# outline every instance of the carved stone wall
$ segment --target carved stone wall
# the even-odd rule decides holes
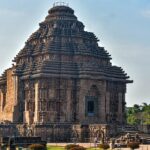
[[[46,122],[44,123],[59,122],[73,122],[92,123],[105,123],[109,122],[108,117],[111,117],[112,121],[114,116],[106,116],[109,115],[115,115],[116,111],[120,113],[118,118],[123,118],[120,116],[123,112],[122,108],[123,102],[123,98],[122,94],[118,91],[114,92],[115,85],[111,87],[113,92],[111,90],[107,91],[106,82],[102,81],[92,80],[73,80],[54,78],[48,78],[46,79],[42,79],[35,81],[29,82],[25,80],[24,87],[25,110],[24,115],[24,123],[30,123],[28,124],[37,123],[41,123]],[[93,116],[86,116],[86,96],[93,97],[97,97],[97,103],[95,108],[97,113]]]
[[[6,135],[10,137],[15,136],[31,136],[42,137],[42,140],[46,140],[48,142],[90,142],[94,142],[94,138],[98,136],[99,140],[103,138],[105,141],[106,135],[108,138],[110,130],[110,127],[108,125],[92,124],[87,125],[77,124],[66,124],[56,123],[54,124],[35,124],[28,126],[29,125],[19,124],[14,124],[4,125],[0,125],[0,135],[1,137],[6,136]],[[30,135],[29,133],[30,131]]]
[[[85,123],[93,123],[91,122],[100,123],[104,123],[106,122],[105,117],[105,83],[104,81],[90,80],[80,80],[80,84],[79,97],[79,112],[80,112],[79,114],[80,122]],[[97,107],[94,109],[97,109],[97,114],[96,114],[93,116],[87,116],[86,113],[86,97],[88,96],[93,96],[97,97]],[[92,89],[93,87],[95,88],[94,90]]]
[[[58,128],[58,124],[74,124],[85,125],[81,131],[80,129],[80,135],[87,134],[87,138],[89,135],[87,127],[90,124],[121,124],[125,123],[125,102],[126,84],[132,82],[122,68],[111,64],[111,57],[104,47],[100,47],[98,44],[98,39],[95,34],[84,30],[84,24],[78,20],[74,13],[73,9],[66,6],[57,6],[52,8],[48,11],[48,15],[42,23],[40,23],[39,29],[31,35],[25,44],[24,48],[18,53],[14,60],[15,64],[12,68],[5,71],[0,78],[0,121],[6,122],[9,121],[13,123],[26,124],[30,126],[34,126],[35,134],[45,137],[45,132],[51,135],[58,131],[63,135],[68,134],[68,129],[65,133],[66,127],[65,125]],[[53,131],[53,125],[56,125],[56,129]],[[53,124],[52,126],[48,124]]]
[[[125,101],[126,85],[121,83],[115,82],[107,82],[107,92],[106,97],[107,103],[106,107],[107,105],[107,116],[106,114],[107,122],[110,123],[115,123],[122,124],[126,123],[125,120],[125,103],[126,105]]]
[[[22,95],[21,97],[24,99],[24,123],[32,124],[33,123],[41,123],[46,122],[44,123],[59,122],[69,122],[92,123],[113,123],[115,122],[124,123],[123,117],[124,113],[125,98],[124,100],[125,90],[125,85],[120,85],[114,82],[107,82],[103,81],[82,79],[82,80],[73,79],[53,78],[45,78],[37,80],[28,80],[24,81],[24,85]],[[86,101],[86,97],[97,97],[95,108],[96,114],[92,116],[86,115],[86,110],[87,106]]]
[[[28,124],[37,123],[35,122],[40,123],[46,122],[44,123],[57,122],[72,122],[73,120],[73,111],[77,111],[75,110],[74,109],[77,95],[76,94],[76,83],[77,81],[65,79],[55,78],[47,78],[45,79],[41,79],[34,82],[34,80],[32,83],[25,81],[24,85],[25,105],[24,119],[24,123],[30,123]],[[32,88],[33,86],[34,84],[34,88]]]
[[[6,73],[6,77],[7,81],[6,83],[6,87],[2,87],[0,90],[0,93],[1,97],[0,95],[1,106],[0,121],[6,120],[9,121],[14,121],[14,117],[13,115],[14,111],[14,107],[16,103],[15,104],[16,96],[16,87],[17,83],[15,77],[13,75],[13,69],[8,69]]]

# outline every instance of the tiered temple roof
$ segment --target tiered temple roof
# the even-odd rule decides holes
[[[78,21],[77,17],[74,14],[74,10],[67,6],[55,6],[48,11],[48,16],[46,17],[44,22],[40,23],[40,28],[34,33],[30,37],[25,44],[24,48],[17,55],[14,60],[16,63],[15,69],[15,73],[22,77],[22,79],[28,78],[29,76],[33,78],[42,77],[48,77],[52,76],[57,77],[57,76],[79,78],[92,78],[112,80],[126,82],[126,83],[131,82],[128,78],[127,74],[121,68],[116,66],[112,66],[110,61],[111,57],[107,51],[102,47],[98,46],[98,38],[94,34],[90,32],[84,31],[84,26],[82,22]],[[0,79],[0,83],[5,81],[6,75],[4,72]]]

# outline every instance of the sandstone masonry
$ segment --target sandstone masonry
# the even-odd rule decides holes
[[[63,135],[68,132],[74,129],[78,130],[78,135],[81,135],[80,128],[87,130],[92,125],[99,126],[100,131],[103,125],[107,126],[111,124],[116,125],[125,124],[125,103],[126,84],[132,82],[124,71],[120,67],[114,66],[110,63],[111,58],[107,51],[102,47],[98,46],[98,39],[93,33],[85,31],[83,23],[77,20],[77,18],[74,14],[74,10],[67,6],[55,6],[49,10],[49,13],[44,22],[40,23],[40,26],[38,30],[32,34],[25,44],[24,48],[20,51],[13,61],[16,64],[11,68],[5,71],[0,78],[0,122],[7,122],[32,126],[34,133],[44,137],[46,135],[42,132],[46,130],[47,134],[46,137],[52,137],[52,130],[59,125],[62,125],[62,131],[59,127],[60,132],[59,133]],[[66,126],[69,125],[68,130],[64,130],[63,126]],[[41,128],[38,131],[37,128]]]

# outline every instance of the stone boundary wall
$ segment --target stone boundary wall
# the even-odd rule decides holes
[[[72,129],[70,124],[63,124],[63,125],[58,124],[40,125],[33,125],[29,126],[24,124],[11,124],[5,125],[7,124],[1,124],[0,127],[0,137],[4,137],[9,136],[9,137],[18,136],[37,136],[42,137],[42,140],[47,140],[51,142],[60,141],[58,142],[65,141],[69,141],[71,137]]]
[[[103,124],[91,124],[87,125],[77,124],[62,124],[56,123],[54,124],[35,124],[31,125],[21,124],[0,124],[0,137],[4,137],[9,136],[9,137],[14,136],[19,136],[23,137],[25,136],[30,137],[34,136],[43,138],[41,139],[43,140],[51,143],[54,142],[85,142],[85,143],[94,141],[95,136],[96,137],[100,139],[98,140],[105,140],[107,136],[108,137],[111,136],[117,133],[117,129],[116,126],[112,125],[110,126]]]

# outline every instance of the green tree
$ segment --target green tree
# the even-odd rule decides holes
[[[141,123],[142,124],[149,125],[150,123],[150,104],[144,103],[141,105],[136,104],[132,107],[127,108],[127,114],[126,112],[127,118],[127,123],[131,125],[137,125]]]

